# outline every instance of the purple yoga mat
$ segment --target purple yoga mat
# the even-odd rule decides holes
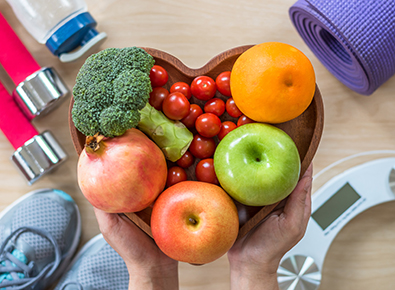
[[[290,18],[300,35],[312,51],[328,70],[344,84],[358,93],[365,95],[370,95],[389,78],[395,74],[395,0],[298,0],[289,10]]]

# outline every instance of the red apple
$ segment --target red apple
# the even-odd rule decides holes
[[[136,129],[130,129],[124,135],[117,137],[105,139],[99,143],[100,148],[96,151],[87,147],[81,152],[78,163],[78,182],[81,190],[84,195],[93,206],[107,212],[114,213],[134,212],[143,210],[151,204],[163,190],[166,183],[167,173],[167,167],[166,160],[163,153],[158,146],[143,133]]]
[[[239,225],[238,214],[237,209],[233,201],[223,189],[216,185],[203,182],[193,181],[185,181],[176,184],[170,187],[160,194],[153,207],[151,218],[151,227],[154,240],[160,249],[167,255],[176,260],[193,264],[203,264],[211,262],[219,258],[227,252],[234,243],[238,235]]]

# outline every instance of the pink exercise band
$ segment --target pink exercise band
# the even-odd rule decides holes
[[[0,62],[8,74],[16,85],[17,85],[26,79],[28,76],[37,71],[41,68],[21,41],[7,21],[4,17],[0,11],[0,37],[1,41],[0,50]]]
[[[0,128],[1,130],[15,149],[17,149],[22,146],[23,146],[25,142],[29,140],[33,137],[39,133],[37,131],[22,112],[14,101],[12,95],[11,97],[0,81]]]

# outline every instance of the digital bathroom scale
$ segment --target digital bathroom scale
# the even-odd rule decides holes
[[[312,212],[305,235],[297,245],[284,255],[277,272],[280,289],[285,290],[317,290],[321,281],[322,268],[326,254],[333,240],[344,226],[356,216],[366,210],[381,203],[387,202],[395,199],[395,154],[394,157],[382,158],[363,163],[348,169],[332,178],[317,190],[312,196]]]

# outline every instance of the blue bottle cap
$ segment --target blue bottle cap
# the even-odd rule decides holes
[[[51,35],[49,39],[47,40],[46,45],[51,52],[55,55],[59,57],[60,54],[66,53],[71,51],[75,49],[80,46],[83,46],[93,38],[99,34],[95,28],[97,24],[89,12],[85,12],[76,16],[67,22]]]

